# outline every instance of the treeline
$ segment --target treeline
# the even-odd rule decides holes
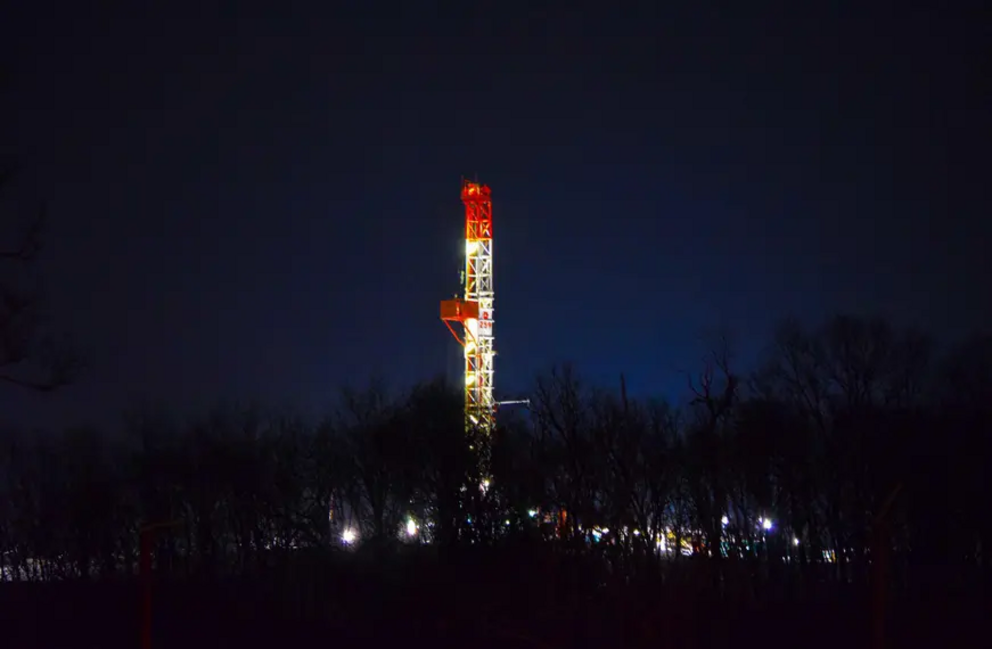
[[[629,575],[706,556],[721,565],[757,565],[766,570],[805,570],[841,581],[862,580],[879,552],[886,552],[897,582],[940,569],[963,577],[986,573],[992,562],[992,519],[984,510],[992,491],[985,476],[992,430],[992,339],[978,336],[941,352],[929,337],[882,322],[843,316],[810,331],[791,321],[781,327],[757,370],[743,372],[723,343],[715,346],[700,371],[687,378],[692,397],[681,408],[660,399],[630,399],[620,379],[613,390],[586,385],[571,367],[558,367],[536,380],[529,412],[507,413],[492,440],[491,483],[484,491],[463,427],[460,393],[436,380],[396,396],[375,385],[343,393],[338,411],[317,425],[257,407],[220,409],[189,422],[147,412],[128,416],[123,436],[81,427],[57,436],[5,438],[0,453],[0,569],[5,580],[112,577],[137,572],[140,530],[147,524],[169,523],[155,535],[155,569],[176,574],[247,574],[291,554],[417,542],[444,549],[517,540],[541,541],[570,554],[599,558],[611,574]]]

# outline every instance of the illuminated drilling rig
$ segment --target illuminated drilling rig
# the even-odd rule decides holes
[[[464,350],[464,410],[466,431],[471,437],[478,433],[483,448],[475,449],[479,452],[485,485],[488,459],[488,441],[495,427],[496,403],[493,390],[494,337],[493,242],[491,191],[488,186],[463,180],[461,194],[465,209],[465,263],[462,297],[440,302],[440,317]],[[461,334],[454,328],[453,323],[460,323]]]

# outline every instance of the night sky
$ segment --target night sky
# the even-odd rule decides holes
[[[452,370],[455,344],[438,318],[438,302],[458,290],[464,213],[458,196],[461,176],[476,177],[494,190],[497,396],[516,396],[555,361],[570,360],[593,382],[615,384],[623,371],[634,393],[679,396],[685,385],[681,370],[699,370],[708,332],[729,327],[746,365],[786,314],[814,323],[836,311],[881,315],[952,338],[989,323],[990,164],[989,29],[978,10],[982,3],[749,2],[541,2],[307,2],[176,2],[54,3],[24,1],[0,19],[0,154],[23,169],[16,191],[46,202],[51,216],[43,267],[53,317],[77,337],[91,365],[76,385],[52,396],[0,391],[0,423],[116,422],[124,408],[144,400],[182,408],[253,397],[315,413],[333,400],[338,387],[381,375],[398,388]]]

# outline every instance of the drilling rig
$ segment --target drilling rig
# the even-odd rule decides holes
[[[493,390],[494,333],[493,240],[491,190],[488,186],[462,179],[461,198],[465,208],[465,266],[462,278],[463,295],[440,303],[440,318],[464,350],[464,411],[466,432],[479,459],[483,490],[488,486],[489,443],[495,424],[496,403]]]

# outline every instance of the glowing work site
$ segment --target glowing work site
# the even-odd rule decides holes
[[[143,649],[346,647],[691,649],[755,644],[767,649],[958,647],[988,638],[992,584],[992,480],[992,300],[987,299],[989,216],[987,9],[973,0],[948,3],[570,1],[213,3],[173,0],[166,3],[14,3],[0,21],[0,444],[0,649],[84,647]]]

